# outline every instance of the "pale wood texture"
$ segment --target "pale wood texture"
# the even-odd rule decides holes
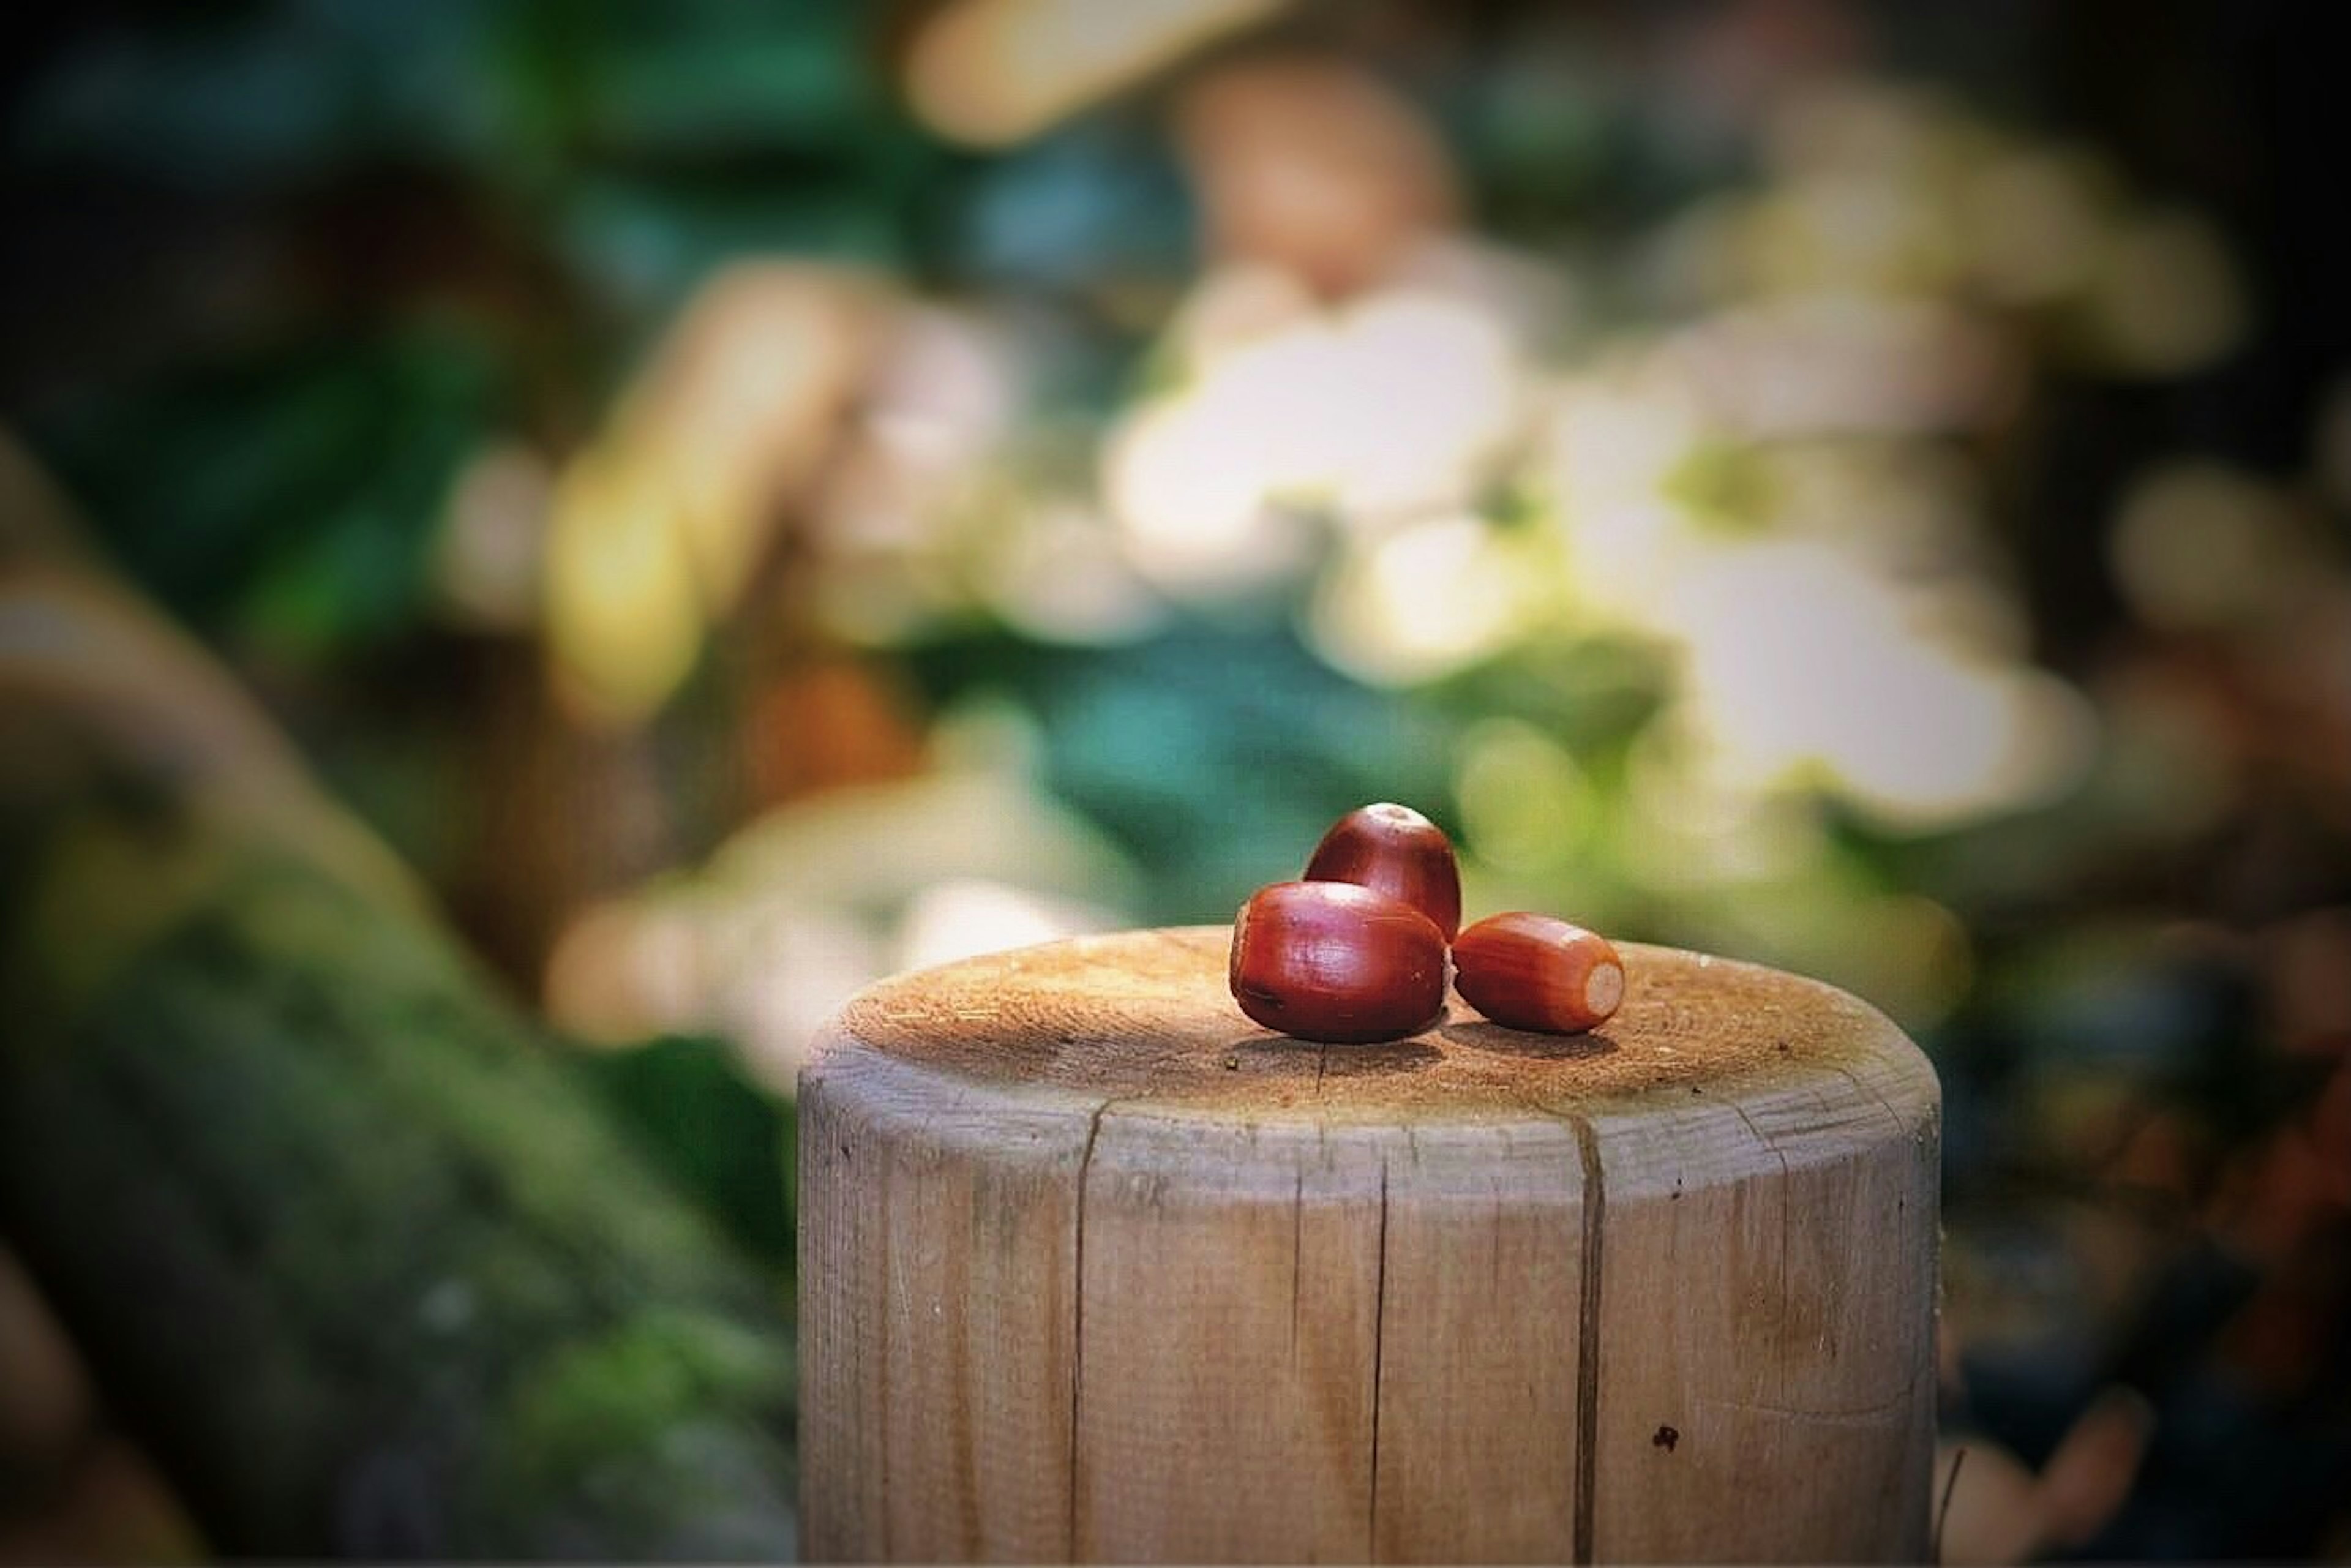
[[[1436,1030],[1388,1046],[1314,1046],[1251,1025],[1225,993],[1225,927],[1086,937],[904,977],[865,991],[835,1020],[801,1083],[800,1205],[804,1551],[815,1559],[1226,1560],[1892,1560],[1925,1555],[1932,1443],[1939,1091],[1926,1060],[1883,1016],[1835,988],[1755,967],[1629,944],[1624,1009],[1588,1036],[1533,1036],[1487,1023],[1457,998]]]

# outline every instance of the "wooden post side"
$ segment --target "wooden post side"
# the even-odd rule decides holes
[[[1078,1420],[1076,1555],[1085,1561],[1364,1560],[1369,1557],[1384,1176],[1390,1136],[1113,1112],[1102,1115],[1085,1179]]]
[[[802,1081],[799,1117],[804,1556],[816,1561],[866,1557],[922,1561],[1045,1561],[1070,1557],[1077,1191],[1094,1107],[1065,1095],[996,1096],[977,1111],[917,1071],[851,1044]]]
[[[1379,1409],[1374,1561],[1554,1561],[1573,1540],[1579,1479],[1578,1407],[1583,1222],[1580,1154],[1574,1129],[1555,1120],[1420,1129],[1411,1135],[1409,1156],[1389,1172]]]
[[[1593,1552],[1598,1561],[1917,1561],[1926,1556],[1933,1427],[1936,1147],[1932,1113],[1905,1118],[1853,1080],[1835,1076],[1792,1090],[1689,1094],[1686,1104],[1593,1116],[1606,1190],[1597,1322],[1601,1344]]]

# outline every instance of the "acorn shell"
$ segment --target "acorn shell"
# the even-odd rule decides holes
[[[1530,912],[1514,912],[1489,917],[1462,931],[1452,945],[1456,988],[1464,998],[1492,1020],[1517,1029],[1558,1033],[1580,1032],[1604,1021],[1620,1006],[1626,986],[1620,955],[1604,937],[1561,918]]]
[[[1390,895],[1422,912],[1450,941],[1460,926],[1461,892],[1456,855],[1448,837],[1422,813],[1395,803],[1382,802],[1362,807],[1341,819],[1326,832],[1305,868],[1305,880],[1351,883]]]
[[[1251,897],[1236,917],[1228,971],[1229,988],[1244,1014],[1261,1025],[1298,1038],[1324,1042],[1364,1043],[1399,1039],[1423,1031],[1443,1014],[1447,967],[1445,936],[1426,916],[1395,898],[1349,882],[1300,881],[1269,885]]]

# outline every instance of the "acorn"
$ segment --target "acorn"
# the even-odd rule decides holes
[[[1304,880],[1355,883],[1392,896],[1423,913],[1449,942],[1460,927],[1461,891],[1454,851],[1447,835],[1423,814],[1405,806],[1383,801],[1363,807],[1344,816],[1327,831],[1306,865]]]
[[[1228,985],[1242,1011],[1251,1019],[1285,1034],[1322,1042],[1364,1043],[1395,1040],[1423,1031],[1443,1015],[1447,967],[1446,936],[1426,915],[1389,895],[1346,881],[1297,881],[1269,885],[1253,895],[1236,916],[1228,970]]]
[[[1461,931],[1452,945],[1456,988],[1464,998],[1492,1020],[1515,1029],[1573,1034],[1593,1028],[1614,1013],[1625,995],[1625,978],[1622,959],[1606,938],[1561,918],[1530,912],[1513,912],[1489,917]]]

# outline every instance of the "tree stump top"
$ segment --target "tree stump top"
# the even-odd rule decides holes
[[[858,995],[834,1023],[831,1044],[858,1044],[900,1062],[1001,1089],[1028,1089],[1243,1122],[1445,1123],[1550,1116],[1565,1108],[1685,1092],[1769,1092],[1861,1074],[1884,1094],[1890,1061],[1931,1100],[1932,1073],[1896,1027],[1875,1009],[1832,986],[1750,964],[1653,946],[1620,943],[1628,985],[1620,1011],[1595,1030],[1562,1037],[1494,1025],[1450,993],[1444,1019],[1425,1033],[1385,1044],[1316,1044],[1266,1030],[1242,1015],[1227,990],[1228,926],[1127,931],[988,955],[883,981]]]

